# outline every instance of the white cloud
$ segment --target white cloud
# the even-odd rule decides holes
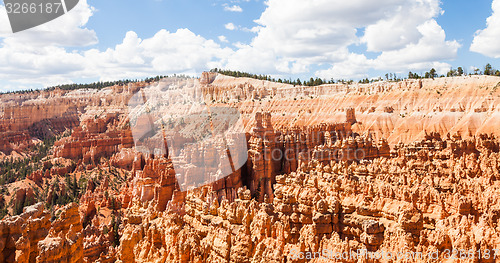
[[[332,65],[332,67],[326,70],[321,70],[316,72],[316,76],[321,78],[328,79],[332,78],[335,79],[340,79],[363,78],[368,77],[367,72],[374,66],[374,61],[367,59],[365,55],[352,53],[350,53],[340,62],[336,63]]]
[[[261,27],[257,26],[255,26],[251,28],[243,27],[241,27],[241,30],[247,32],[258,33]]]
[[[429,21],[440,13],[439,2],[437,1],[411,1],[406,4],[398,5],[393,7],[394,11],[391,15],[372,24],[367,26],[362,41],[367,44],[367,51],[379,52],[400,49],[406,47],[406,45],[418,42],[422,35],[418,28],[424,21]]]
[[[29,83],[55,84],[83,78],[98,78],[102,80],[139,78],[161,74],[184,73],[197,73],[215,67],[259,73],[280,75],[299,74],[313,74],[326,78],[349,78],[368,77],[367,72],[374,70],[386,70],[391,72],[427,70],[433,66],[440,72],[450,68],[446,61],[454,58],[460,45],[455,41],[447,40],[445,32],[434,19],[442,13],[438,0],[352,0],[348,1],[336,0],[268,0],[266,9],[251,29],[230,23],[223,25],[228,30],[238,30],[256,33],[251,43],[235,43],[232,48],[223,48],[214,41],[195,34],[188,29],[179,29],[174,32],[161,30],[151,37],[143,39],[132,30],[126,34],[120,44],[105,50],[91,48],[98,40],[94,31],[85,27],[95,10],[83,0],[79,6],[68,14],[38,28],[20,33],[2,33],[6,24],[0,23],[0,70],[0,79]],[[366,45],[368,51],[376,52],[374,57],[368,58],[365,54],[353,53],[349,48],[355,45]],[[71,51],[70,46],[91,46],[84,51]],[[226,36],[221,35],[216,40],[220,43],[228,43]],[[318,66],[328,69],[315,72],[309,72]],[[0,22],[4,19],[0,5]]]
[[[6,6],[4,6],[0,4],[0,37],[4,36],[6,34],[12,33],[12,28],[11,30],[10,24],[5,7]]]
[[[78,52],[70,50],[67,46],[87,46],[98,42],[95,32],[84,27],[95,10],[86,4],[86,1],[80,1],[79,5],[68,14],[37,28],[14,34],[10,33],[4,35],[0,42],[0,80],[14,82],[24,85],[41,84],[46,86],[72,82],[72,80],[86,78],[108,80],[141,78],[161,74],[163,75],[177,73],[198,74],[202,71],[215,67],[221,67],[227,57],[234,52],[228,48],[222,48],[212,40],[206,39],[186,29],[179,29],[175,32],[161,30],[151,37],[143,40],[133,31],[128,32],[121,43],[112,48],[103,51],[93,48]]]
[[[375,60],[387,69],[399,69],[403,65],[408,65],[405,67],[412,69],[417,69],[422,67],[429,63],[450,59],[455,57],[460,44],[456,41],[446,41],[445,36],[445,32],[438,24],[435,20],[431,19],[416,27],[421,36],[417,43],[408,43],[404,48],[384,52]]]
[[[417,43],[411,43],[400,49],[387,51],[382,52],[376,59],[367,59],[365,55],[351,53],[342,61],[338,63],[334,63],[330,69],[319,71],[315,75],[325,78],[355,78],[368,77],[367,72],[371,69],[383,70],[400,73],[405,73],[409,70],[413,71],[434,68],[441,74],[447,73],[451,65],[440,61],[445,60],[455,57],[460,44],[455,41],[445,41],[445,31],[439,26],[435,20],[432,19],[417,27],[418,33],[422,36]]]
[[[87,4],[87,0],[81,0],[77,6],[66,14],[58,18],[34,28],[13,34],[8,21],[7,15],[3,6],[0,7],[0,38],[4,38],[3,42],[13,45],[17,45],[28,46],[25,44],[29,42],[29,46],[43,46],[53,45],[58,46],[89,46],[97,43],[97,37],[95,31],[85,27],[89,19],[94,14],[95,9]]]
[[[225,4],[224,5],[224,11],[235,12],[243,12],[243,10],[240,6],[236,5],[232,5],[232,6]]]
[[[224,25],[227,30],[229,30],[233,31],[238,29],[237,26],[232,23],[228,23]]]
[[[95,11],[92,7],[88,5],[86,0],[81,0],[79,4],[67,14],[47,23],[31,29],[13,34],[4,7],[0,5],[0,79],[4,81],[14,81],[23,83],[52,85],[58,83],[64,83],[71,82],[71,76],[70,72],[77,72],[84,69],[84,60],[81,54],[69,52],[63,46],[88,46],[97,43],[97,37],[95,32],[85,27],[89,19]]]
[[[262,27],[260,26],[255,26],[251,28],[244,27],[239,25],[235,25],[234,23],[228,23],[223,26],[228,30],[234,31],[239,30],[246,32],[254,33],[258,33]]]
[[[438,0],[383,0],[379,1],[363,0],[342,1],[338,0],[316,0],[312,1],[290,0],[268,0],[266,9],[257,21],[259,26],[255,28],[257,35],[250,44],[236,51],[228,61],[228,66],[240,70],[258,69],[257,73],[283,74],[306,73],[315,65],[331,65],[330,69],[317,72],[316,75],[353,77],[364,75],[371,70],[391,70],[424,69],[430,66],[450,66],[440,61],[454,59],[460,45],[455,41],[446,41],[445,32],[434,19],[442,13]],[[350,46],[366,44],[368,51],[377,52],[377,58],[369,59],[363,54],[356,54],[349,51]],[[360,38],[358,30],[365,30]]]
[[[470,48],[471,51],[479,53],[489,57],[500,58],[500,45],[497,43],[500,38],[500,0],[493,0],[492,5],[493,14],[487,19],[487,25],[485,29],[477,31]]]
[[[220,36],[218,36],[219,41],[223,43],[228,43],[228,41],[226,37],[222,35]]]

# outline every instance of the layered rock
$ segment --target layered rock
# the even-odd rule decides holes
[[[193,141],[178,130],[164,135],[173,141],[163,153],[139,153],[133,148],[134,144],[123,105],[132,92],[109,89],[99,92],[100,100],[79,110],[79,125],[70,136],[56,143],[55,155],[73,160],[77,167],[45,167],[29,176],[39,185],[67,173],[87,181],[79,206],[68,205],[55,212],[53,222],[41,205],[26,208],[23,214],[0,221],[0,261],[13,262],[116,262],[332,262],[393,262],[385,259],[325,258],[323,252],[344,253],[411,252],[431,253],[439,251],[438,260],[443,261],[446,249],[485,250],[500,249],[498,226],[500,215],[499,191],[500,147],[497,131],[497,78],[481,76],[348,85],[340,84],[315,87],[299,87],[257,80],[237,79],[206,73],[200,79],[202,94],[212,107],[236,108],[241,112],[248,148],[248,159],[245,165],[222,178],[214,176],[216,170],[229,168],[217,157],[229,151],[202,143],[181,147]],[[19,143],[31,136],[44,136],[44,128],[29,129],[35,123],[64,128],[48,117],[34,122],[23,120],[18,123],[10,117],[2,125],[16,125],[29,137],[19,137]],[[19,203],[35,193],[26,188],[9,189]],[[203,186],[183,192],[183,187],[199,178]],[[23,147],[15,142],[3,147],[12,152]],[[401,262],[428,262],[425,257]],[[65,191],[65,185],[61,182],[53,187]],[[36,99],[27,95],[24,104]],[[183,125],[191,131],[201,128]],[[50,189],[47,194],[49,199],[55,192]],[[207,175],[196,179],[197,174]]]
[[[1,251],[0,256],[2,262],[82,262],[83,248],[81,232],[82,229],[78,212],[78,205],[72,204],[64,207],[57,211],[58,217],[55,221],[49,222],[50,214],[46,211],[44,211],[42,202],[33,206],[25,207],[21,215],[10,217],[4,220],[0,221],[1,237]]]
[[[349,108],[353,108],[357,122],[353,127],[353,131],[360,134],[371,133],[376,141],[384,137],[391,146],[400,142],[407,143],[423,139],[426,132],[437,132],[443,135],[459,132],[465,137],[470,137],[484,133],[493,133],[498,137],[500,129],[497,125],[500,115],[496,106],[499,102],[498,78],[490,76],[477,76],[416,80],[406,80],[398,82],[379,82],[368,84],[338,84],[313,87],[294,87],[290,85],[240,78],[235,80],[229,77],[219,76],[207,87],[207,93],[217,101],[226,102],[237,107],[243,115],[250,120],[256,112],[270,112],[273,116],[273,125],[278,131],[282,127],[298,126],[309,127],[323,123],[342,123],[345,118],[344,111]],[[253,90],[259,90],[257,99],[252,97]],[[251,132],[252,126],[247,125],[247,131]]]
[[[278,141],[277,139],[278,135],[274,130],[271,123],[271,115],[268,113],[257,113],[255,116],[255,127],[253,128],[249,142],[249,155],[247,167],[249,168],[250,178],[250,189],[252,193],[256,195],[257,200],[263,201],[266,194],[271,199],[273,198],[273,194],[271,186],[274,182],[274,177],[279,170],[282,156],[272,156],[278,151],[279,155]]]
[[[119,152],[124,148],[129,148],[133,146],[134,142],[132,136],[132,132],[128,129],[121,129],[125,117],[122,113],[122,109],[109,108],[104,110],[89,110],[81,117],[82,126],[77,127],[73,132],[70,137],[64,138],[56,143],[55,156],[69,159],[80,160],[84,163],[89,164],[94,164],[99,163],[100,158],[111,158],[114,154]]]
[[[49,214],[43,211],[43,204],[39,203],[39,204],[29,207],[24,208],[24,213],[18,216],[10,217],[0,221],[1,236],[0,245],[0,261],[5,262],[35,262],[39,250],[37,246],[38,242],[42,240],[48,234],[48,230],[50,227]]]
[[[0,151],[6,155],[10,155],[12,151],[21,152],[33,145],[32,138],[41,140],[59,135],[66,130],[70,130],[80,125],[80,117],[87,111],[88,107],[105,107],[124,108],[128,100],[137,89],[148,84],[143,82],[139,82],[128,86],[113,86],[100,91],[96,90],[82,90],[66,91],[58,89],[20,94],[0,94]]]
[[[39,252],[35,262],[82,262],[83,258],[83,245],[82,226],[77,204],[73,203],[66,206],[59,211],[56,211],[56,216],[58,213],[58,218],[52,222],[52,226],[47,236],[37,244]]]
[[[173,262],[276,261],[304,262],[308,260],[295,257],[297,252],[321,255],[325,249],[333,253],[365,253],[367,258],[369,253],[428,252],[439,251],[442,259],[445,249],[473,247],[488,249],[498,249],[496,242],[500,236],[496,230],[499,217],[488,206],[497,207],[498,200],[493,196],[500,186],[492,182],[498,173],[487,165],[474,164],[468,156],[478,154],[479,163],[489,163],[499,157],[496,146],[488,135],[471,142],[477,153],[462,152],[456,160],[450,146],[444,148],[436,137],[406,146],[402,146],[394,158],[380,157],[359,162],[333,161],[327,164],[314,159],[303,165],[296,172],[276,177],[272,201],[266,196],[263,203],[252,200],[250,189],[240,188],[235,202],[220,201],[209,186],[190,193],[186,197],[185,215],[173,214],[151,214],[146,211],[142,212],[141,220],[129,220],[125,227],[121,242],[119,258],[123,261],[149,261],[156,258]],[[487,232],[489,239],[475,239],[477,228]],[[466,144],[456,138],[448,140],[445,145]],[[471,193],[475,188],[484,189],[477,195]],[[455,181],[455,188],[448,188],[450,179]],[[408,155],[401,148],[418,153]],[[427,165],[426,170],[419,170],[420,165]],[[425,257],[414,261],[426,262]],[[470,171],[478,175],[472,178]],[[492,167],[498,169],[496,162]]]

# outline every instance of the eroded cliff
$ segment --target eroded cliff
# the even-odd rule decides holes
[[[136,111],[128,102],[145,84],[109,88],[101,90],[30,94],[17,98],[2,95],[2,101],[9,101],[2,109],[1,127],[6,140],[0,143],[3,156],[29,156],[28,147],[50,133],[61,134],[65,129],[72,132],[57,140],[40,168],[25,179],[11,184],[2,198],[8,201],[40,199],[49,204],[25,207],[24,213],[1,220],[4,242],[0,242],[0,257],[7,262],[264,262],[359,262],[351,253],[422,253],[422,258],[374,259],[360,261],[377,262],[429,262],[425,255],[438,252],[436,260],[446,260],[446,251],[472,250],[490,254],[490,258],[481,257],[480,262],[495,262],[494,254],[499,247],[499,144],[498,110],[500,78],[475,76],[348,85],[343,84],[303,87],[243,78],[238,79],[207,73],[199,80],[201,93],[193,89],[186,93],[202,98],[209,108],[233,108],[238,110],[242,121],[247,152],[246,162],[240,167],[235,167],[229,149],[210,149],[204,144],[182,148],[181,144],[193,142],[185,132],[201,128],[185,124],[200,114],[179,122],[179,129],[160,133],[168,150],[159,153],[139,151],[129,119]],[[184,188],[194,174],[204,171],[203,186],[188,190]],[[232,170],[224,177],[214,176],[217,171],[227,169],[220,153],[228,152]],[[38,106],[45,115],[29,118]],[[182,103],[174,110],[178,113],[190,106]],[[79,200],[79,204],[61,205],[68,200]],[[39,192],[48,188],[46,197]],[[213,167],[202,167],[207,163],[214,163]]]

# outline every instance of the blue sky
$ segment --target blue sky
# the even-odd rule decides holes
[[[482,68],[487,62],[500,69],[500,0],[446,0],[349,0],[312,0],[308,1],[290,0],[146,0],[139,1],[98,0],[81,0],[78,5],[64,16],[35,28],[13,34],[8,22],[5,8],[0,5],[0,91],[42,87],[64,83],[84,83],[102,80],[132,79],[179,73],[198,75],[203,71],[216,67],[293,79],[315,77],[327,79],[356,79],[382,76],[389,72],[404,76],[410,71],[422,73],[433,67],[442,73],[460,66],[470,72],[475,67]]]

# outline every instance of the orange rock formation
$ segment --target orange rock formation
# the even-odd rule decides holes
[[[430,262],[428,255],[436,255],[435,261],[446,261],[446,252],[473,250],[475,259],[469,262],[495,262],[495,250],[500,248],[500,234],[498,227],[500,216],[500,150],[499,77],[474,76],[347,85],[342,84],[302,87],[244,78],[237,79],[205,72],[200,79],[202,95],[209,106],[237,108],[242,115],[248,150],[248,159],[244,166],[225,177],[193,190],[182,192],[181,185],[190,178],[177,176],[171,153],[147,154],[136,151],[125,104],[141,85],[109,88],[100,91],[42,92],[20,96],[2,95],[0,113],[0,150],[4,156],[23,152],[25,142],[46,136],[48,130],[59,132],[72,128],[71,135],[56,141],[52,157],[76,163],[74,168],[67,164],[36,171],[28,179],[39,185],[68,173],[88,180],[79,205],[69,204],[55,211],[54,217],[39,204],[25,208],[21,215],[8,217],[0,222],[0,261],[11,262],[358,262]],[[198,165],[204,158],[214,161],[214,151],[196,147],[183,149],[182,157]],[[376,253],[399,253],[421,253],[421,258],[401,259],[358,259]],[[34,194],[23,187],[14,192],[18,201]],[[189,140],[176,134],[178,140],[170,148],[180,151],[177,146]],[[45,112],[39,117],[30,117],[34,111]],[[186,164],[179,169],[200,169]],[[352,257],[352,252],[365,254]]]

